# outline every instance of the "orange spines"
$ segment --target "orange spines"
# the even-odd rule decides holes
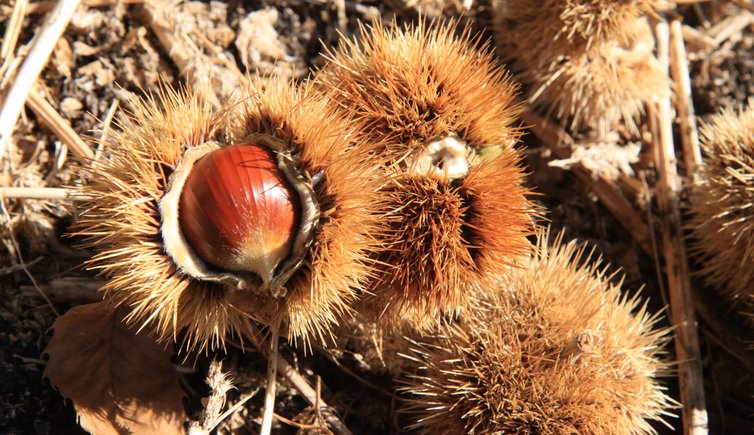
[[[94,163],[85,192],[93,197],[73,229],[98,251],[88,265],[107,278],[104,290],[108,299],[130,307],[129,321],[153,331],[163,341],[174,339],[184,327],[187,333],[184,345],[189,349],[222,347],[227,335],[246,336],[253,333],[252,319],[272,326],[280,324],[295,340],[324,340],[372,271],[367,254],[375,237],[379,212],[378,177],[372,175],[377,165],[357,153],[349,153],[351,137],[346,121],[328,110],[322,98],[280,82],[262,91],[253,86],[240,104],[234,100],[218,115],[201,96],[165,89],[157,97],[132,103],[134,107],[105,145],[110,157]],[[204,207],[211,213],[222,212],[218,219],[200,219]],[[263,164],[243,168],[251,160],[263,160]],[[212,170],[210,163],[226,162]]]
[[[383,151],[397,160],[422,149],[428,142],[455,133],[475,148],[504,145],[509,146],[516,141],[520,133],[513,125],[520,111],[519,107],[513,103],[515,89],[507,72],[497,66],[487,43],[481,43],[479,39],[472,37],[470,29],[465,28],[456,36],[457,25],[450,22],[446,24],[431,24],[421,21],[414,26],[384,28],[381,21],[375,21],[370,28],[362,27],[359,40],[344,41],[341,49],[330,54],[331,62],[315,75],[315,85],[326,90],[333,103],[363,125],[362,134],[370,140],[383,142]]]
[[[650,27],[643,13],[650,10],[656,2],[649,0],[618,1],[610,0],[578,0],[533,2],[522,0],[498,0],[493,10],[496,36],[500,55],[511,62],[517,78],[526,85],[528,101],[534,106],[558,119],[575,134],[591,128],[590,134],[603,137],[621,123],[626,125],[632,132],[636,131],[636,119],[643,113],[646,104],[669,94],[669,79],[652,53],[654,43]]]
[[[718,289],[733,301],[743,303],[748,314],[754,313],[754,226],[752,222],[754,215],[751,205],[754,198],[754,98],[741,110],[727,109],[711,118],[700,130],[705,158],[698,180],[691,190],[690,198],[690,210],[693,216],[688,225],[692,231],[691,244],[702,266],[700,273],[708,284]]]
[[[406,376],[404,391],[409,396],[406,410],[415,422],[411,427],[425,434],[490,433],[527,433],[548,434],[581,433],[638,434],[655,433],[650,421],[664,419],[673,403],[656,378],[668,374],[667,365],[661,358],[669,330],[654,328],[658,317],[648,314],[641,300],[624,296],[596,264],[588,261],[574,243],[561,244],[559,239],[549,248],[546,235],[540,234],[537,253],[498,281],[482,289],[474,309],[464,313],[459,322],[442,326],[434,336],[415,340],[410,356],[419,367],[415,374]]]
[[[145,100],[131,101],[131,110],[119,123],[119,127],[103,145],[110,158],[98,160],[91,165],[90,183],[82,189],[94,198],[87,203],[73,229],[77,235],[85,237],[85,245],[98,251],[87,264],[107,279],[103,289],[106,298],[131,308],[126,320],[153,330],[161,340],[175,339],[182,328],[188,327],[191,345],[214,347],[219,346],[226,335],[244,333],[249,327],[248,317],[228,298],[238,294],[226,292],[216,284],[199,282],[180,272],[179,268],[165,252],[161,232],[161,218],[158,203],[165,193],[172,170],[179,164],[185,149],[223,138],[225,118],[214,111],[207,100],[199,96],[164,88],[158,95]]]
[[[482,45],[464,28],[457,37],[455,24],[430,24],[422,21],[414,26],[384,28],[376,21],[371,29],[362,28],[359,42],[346,42],[314,79],[313,86],[327,97],[333,107],[351,116],[360,128],[356,133],[363,143],[375,144],[372,151],[388,163],[382,167],[387,181],[382,191],[388,204],[384,223],[387,231],[381,241],[383,249],[374,256],[380,270],[360,304],[363,315],[378,320],[383,328],[400,329],[406,325],[420,329],[431,328],[443,314],[452,314],[463,308],[467,302],[466,289],[484,281],[486,275],[511,263],[512,259],[527,252],[526,235],[531,231],[533,206],[526,198],[528,191],[523,185],[524,172],[519,166],[521,155],[514,145],[520,132],[512,125],[520,110],[513,102],[515,89],[504,71],[496,66],[486,45]]]
[[[312,232],[312,240],[299,268],[285,286],[286,294],[283,299],[269,299],[261,311],[271,314],[272,321],[283,320],[287,324],[292,337],[306,340],[310,337],[325,339],[329,334],[330,328],[349,308],[350,304],[366,282],[375,272],[369,255],[376,247],[381,231],[379,224],[384,211],[379,189],[383,182],[379,172],[380,166],[371,156],[374,145],[364,142],[353,133],[353,127],[333,110],[322,97],[307,86],[297,89],[283,83],[268,83],[263,91],[255,85],[243,90],[233,130],[234,137],[247,138],[273,137],[289,150],[295,166],[305,179],[311,180],[321,216]]]

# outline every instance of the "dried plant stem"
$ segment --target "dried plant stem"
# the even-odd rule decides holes
[[[48,200],[68,200],[87,201],[93,198],[88,195],[78,193],[76,190],[65,188],[22,187],[0,187],[0,198]]]
[[[684,150],[685,174],[689,176],[693,175],[696,169],[702,162],[696,118],[691,93],[691,85],[683,36],[681,19],[673,19],[670,24],[670,32],[671,42],[670,59],[671,71],[675,84],[675,89],[677,97],[677,108],[681,126],[680,135]]]
[[[318,404],[321,409],[332,409],[327,403],[319,397],[316,391],[300,373],[299,373],[278,353],[276,357],[277,373],[287,379],[290,383],[310,405],[315,406]],[[331,412],[324,412],[324,418],[328,425],[336,435],[353,435],[347,427],[338,417]],[[258,349],[264,349],[264,345],[256,337],[262,334],[257,334],[251,338]]]
[[[113,6],[120,3],[125,4],[136,4],[145,2],[147,0],[83,0],[82,4],[88,7],[102,7]],[[57,1],[41,1],[30,4],[28,12],[30,14],[42,13],[50,11],[57,3]]]
[[[616,219],[631,235],[645,253],[652,254],[649,228],[631,204],[621,192],[620,188],[611,181],[603,177],[596,177],[586,168],[579,166],[572,169],[573,173],[578,177],[583,184],[591,188],[603,204],[613,215]],[[522,115],[522,119],[529,127],[532,132],[560,158],[568,158],[575,142],[571,136],[563,129],[556,126],[531,111],[525,111]]]
[[[688,261],[682,231],[682,222],[679,202],[681,183],[677,174],[672,125],[671,104],[670,98],[664,98],[658,102],[658,107],[657,162],[660,177],[657,201],[662,223],[661,234],[670,299],[670,308],[671,318],[675,328],[675,344],[678,367],[683,420],[684,434],[699,435],[708,433],[708,418],[706,409],[703,376],[696,317],[688,268]],[[667,22],[657,21],[656,27],[658,59],[667,71],[669,63],[669,32]]]
[[[94,157],[94,153],[71,127],[69,122],[62,117],[52,106],[49,102],[33,90],[28,94],[27,104],[35,113],[43,124],[49,128],[77,157],[90,160]]]
[[[275,325],[271,328],[270,347],[268,355],[268,360],[267,383],[264,404],[264,409],[260,435],[269,435],[271,432],[271,428],[274,415],[275,398],[277,378],[277,362],[279,354],[278,350],[279,346],[279,336],[278,338],[279,325]]]
[[[13,57],[13,53],[16,46],[24,18],[26,14],[26,9],[28,4],[28,0],[17,0],[10,18],[7,24],[6,31],[3,38],[2,46],[0,49],[0,57],[3,61],[3,65],[10,61]]]
[[[117,111],[119,107],[119,103],[118,100],[113,100],[103,121],[103,126],[100,135],[99,139],[98,144],[94,153],[93,161],[96,162],[100,159],[103,149],[103,144],[106,143],[111,124]]]
[[[30,51],[19,71],[7,95],[0,112],[0,163],[7,156],[12,140],[12,134],[26,99],[41,71],[47,63],[52,50],[65,29],[81,0],[60,0],[48,17],[40,34],[36,36]]]
[[[97,291],[105,284],[103,282],[89,278],[63,277],[52,281],[46,285],[41,285],[37,287],[31,286],[20,286],[19,289],[25,294],[32,296],[36,296],[41,295],[45,296],[50,300],[58,303],[77,304],[97,302],[102,300],[102,294]]]

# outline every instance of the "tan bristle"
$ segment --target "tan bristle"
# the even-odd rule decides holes
[[[648,22],[639,12],[649,5],[641,2],[586,1],[545,2],[502,1],[493,11],[495,32],[501,56],[511,62],[517,78],[527,86],[527,98],[532,105],[558,119],[575,134],[585,129],[593,129],[602,136],[622,123],[632,132],[637,132],[636,121],[643,113],[647,104],[670,94],[670,81],[653,54],[654,42]],[[607,10],[623,11],[612,15],[600,12],[602,3]]]
[[[97,270],[106,280],[104,287],[105,296],[116,303],[130,307],[129,321],[154,333],[163,341],[174,340],[183,327],[188,329],[190,347],[219,347],[227,335],[242,335],[250,333],[250,319],[243,306],[237,306],[231,294],[218,287],[196,281],[182,274],[164,251],[160,230],[161,221],[158,206],[171,172],[181,158],[186,148],[222,138],[224,134],[224,114],[216,114],[208,100],[198,95],[166,88],[146,99],[130,101],[131,108],[103,145],[108,157],[93,162],[87,176],[92,181],[81,189],[93,199],[86,204],[73,228],[74,234],[86,238],[85,246],[95,249],[97,253],[87,264],[90,269]]]
[[[513,103],[515,89],[504,70],[496,66],[486,44],[481,44],[466,27],[456,36],[456,24],[429,24],[423,20],[414,26],[384,28],[382,22],[376,20],[370,29],[362,27],[359,41],[346,41],[314,79],[312,85],[343,113],[352,114],[360,129],[357,133],[364,143],[376,144],[372,151],[390,163],[383,167],[387,183],[381,192],[388,202],[389,213],[382,219],[386,229],[382,252],[375,255],[380,272],[358,305],[360,312],[386,329],[429,328],[443,316],[457,313],[468,302],[464,289],[482,282],[487,274],[511,262],[513,258],[527,253],[529,248],[525,238],[531,231],[534,207],[526,198],[520,151],[514,147],[520,132],[513,124],[521,109]],[[434,158],[443,163],[435,167]]]
[[[362,133],[371,141],[384,142],[386,149],[381,150],[397,160],[419,149],[430,140],[455,132],[467,142],[478,148],[501,145],[510,146],[521,134],[513,125],[521,109],[513,103],[515,88],[505,70],[498,68],[487,44],[472,36],[470,29],[465,28],[456,36],[457,25],[452,22],[445,24],[432,24],[422,21],[411,27],[401,28],[396,25],[386,29],[380,21],[375,21],[370,28],[362,27],[359,40],[344,41],[339,50],[330,54],[331,62],[315,75],[314,84],[327,93],[333,102],[345,112],[354,114],[355,119],[363,124]]]
[[[238,107],[238,120],[234,124],[234,137],[243,137],[256,134],[272,135],[285,144],[300,158],[301,171],[315,180],[314,189],[319,202],[321,217],[311,246],[302,266],[293,276],[286,286],[286,296],[278,300],[273,299],[258,301],[261,311],[267,313],[272,321],[281,321],[288,326],[291,338],[306,341],[313,337],[321,341],[330,337],[330,329],[349,309],[350,304],[374,272],[369,253],[375,250],[380,233],[379,218],[385,214],[379,192],[382,182],[381,163],[373,161],[370,150],[377,145],[358,141],[349,121],[337,115],[322,97],[307,86],[299,89],[284,83],[271,82],[263,89],[254,84],[243,90],[241,103]]]
[[[95,162],[89,175],[93,181],[83,190],[94,198],[86,207],[74,228],[76,234],[86,238],[86,245],[99,251],[87,265],[107,278],[104,290],[113,301],[130,307],[129,321],[154,332],[163,341],[175,340],[180,330],[186,329],[185,347],[189,349],[212,349],[224,346],[225,338],[232,335],[241,338],[254,333],[253,320],[268,325],[279,325],[295,339],[324,341],[329,338],[330,327],[347,311],[350,302],[372,271],[367,255],[374,248],[378,216],[385,213],[379,207],[378,191],[382,180],[373,174],[381,167],[360,154],[349,152],[351,135],[347,122],[330,111],[318,96],[280,82],[261,90],[253,87],[243,90],[242,101],[229,101],[226,110],[218,115],[206,100],[197,95],[167,89],[151,99],[133,102],[134,107],[105,145],[110,157]],[[216,143],[231,143],[254,135],[267,135],[276,138],[300,158],[301,170],[313,182],[321,214],[314,232],[315,236],[302,265],[276,295],[262,289],[240,289],[217,283],[211,283],[182,272],[164,249],[158,201],[165,195],[171,174],[187,149],[212,141]]]
[[[443,327],[437,335],[414,342],[411,357],[423,363],[416,374],[406,376],[403,391],[408,395],[406,411],[414,422],[410,427],[426,434],[492,433],[555,434],[573,433],[636,434],[655,433],[651,421],[664,421],[674,404],[656,378],[668,374],[668,364],[662,360],[664,345],[668,339],[668,330],[654,327],[659,317],[649,314],[640,298],[626,296],[602,269],[572,243],[561,244],[559,238],[548,248],[547,234],[540,234],[537,254],[498,282],[483,289],[473,310],[467,311],[460,321]]]
[[[692,232],[691,244],[701,266],[700,273],[709,285],[717,289],[734,301],[744,303],[746,314],[754,315],[754,211],[751,206],[754,195],[754,98],[745,107],[738,111],[728,109],[712,117],[700,130],[705,158],[698,182],[690,191],[690,210],[693,216],[688,225]]]
[[[362,304],[367,311],[371,308],[385,329],[403,328],[408,324],[417,329],[431,328],[443,313],[452,314],[463,308],[468,302],[464,289],[480,285],[512,264],[514,259],[528,252],[530,245],[526,238],[532,223],[532,207],[524,198],[526,191],[520,181],[522,174],[514,155],[502,155],[472,167],[467,177],[457,183],[408,174],[396,177],[384,190],[391,212],[386,218],[389,228],[383,252],[377,258],[377,263],[382,272],[370,288],[370,294],[364,296]]]

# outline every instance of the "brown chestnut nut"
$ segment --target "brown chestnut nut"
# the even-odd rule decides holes
[[[271,147],[252,143],[224,146],[211,142],[187,150],[172,177],[170,186],[159,205],[163,223],[161,230],[166,250],[183,272],[199,280],[220,282],[246,289],[253,273],[275,296],[284,293],[282,287],[301,262],[302,252],[311,240],[311,231],[320,213],[310,182],[297,175],[297,171],[290,163],[291,159],[273,139],[260,137],[258,141],[269,143]]]
[[[206,155],[197,161],[182,190],[179,201],[179,225],[188,242],[200,258],[212,266],[233,271],[253,271],[268,284],[271,280],[277,266],[289,251],[300,212],[300,203],[289,183],[278,169],[271,151],[259,145],[236,145],[218,149]]]

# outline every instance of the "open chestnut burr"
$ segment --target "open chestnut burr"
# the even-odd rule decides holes
[[[520,133],[513,125],[520,109],[513,101],[515,89],[505,72],[496,66],[487,45],[472,37],[468,28],[458,31],[455,24],[429,24],[423,20],[414,26],[386,28],[377,20],[369,29],[362,27],[357,41],[347,41],[335,52],[329,54],[329,63],[315,75],[314,85],[342,113],[352,114],[359,127],[360,142],[382,144],[374,150],[386,163],[383,168],[387,182],[381,191],[388,203],[381,249],[375,256],[380,272],[370,283],[359,310],[387,328],[431,328],[443,314],[458,313],[467,303],[467,288],[479,285],[490,276],[503,273],[514,258],[528,252],[530,245],[525,236],[531,233],[535,208],[526,197],[520,151],[514,146]]]
[[[131,307],[128,320],[151,330],[164,341],[176,338],[179,331],[186,329],[185,345],[189,350],[221,347],[229,334],[242,338],[254,332],[252,320],[281,328],[295,340],[326,340],[331,326],[344,314],[373,269],[367,254],[376,242],[381,203],[377,192],[381,183],[370,157],[361,153],[372,145],[361,144],[357,154],[348,122],[328,108],[324,99],[307,89],[300,89],[286,83],[270,82],[264,89],[253,83],[241,90],[239,100],[231,102],[218,114],[202,96],[166,89],[155,98],[133,104],[133,109],[105,145],[111,157],[94,163],[86,191],[93,198],[75,226],[77,234],[85,237],[85,244],[99,251],[88,264],[108,279],[103,289],[108,300]]]

